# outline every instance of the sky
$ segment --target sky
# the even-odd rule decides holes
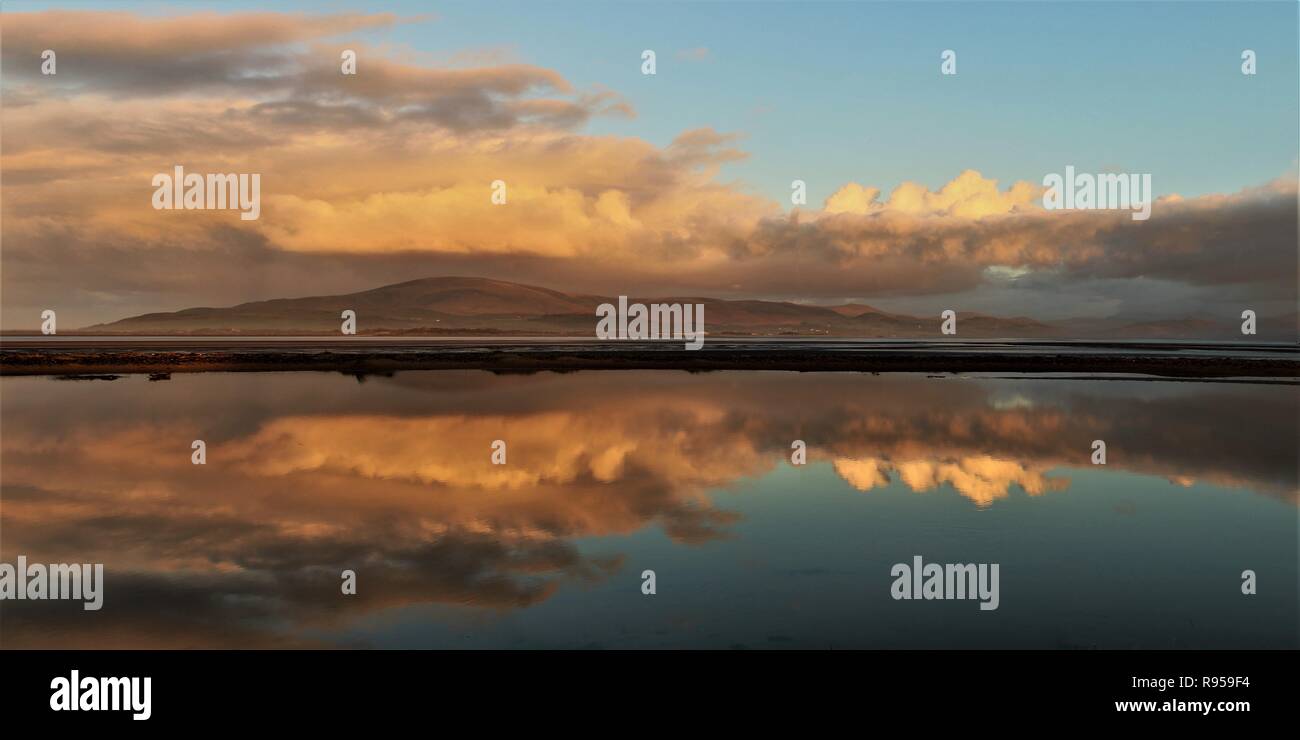
[[[928,316],[947,308],[1035,318],[1231,319],[1248,307],[1267,317],[1296,312],[1296,186],[1300,84],[1296,2],[872,2],[4,3],[0,175],[4,328],[33,328],[43,308],[59,309],[60,326],[81,326],[149,311],[354,291],[416,277],[474,274],[577,292],[771,298],[828,304],[852,301]],[[177,165],[193,172],[261,173],[261,216],[246,222],[230,211],[155,211],[151,178]],[[1080,172],[1149,173],[1156,201],[1146,222],[1116,210],[1048,211],[1042,207],[1043,178],[1069,166]],[[347,47],[359,53],[356,76],[339,74],[339,53]],[[40,74],[44,49],[57,51],[57,74]],[[940,74],[940,53],[956,52],[956,75]],[[1256,52],[1256,74],[1242,75],[1242,50]],[[791,204],[793,180],[806,182],[807,203]],[[507,203],[489,201],[494,180],[506,182]],[[656,74],[642,74],[642,51],[656,52]]]

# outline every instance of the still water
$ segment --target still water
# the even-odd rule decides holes
[[[0,561],[104,563],[103,609],[85,612],[79,602],[5,601],[0,608],[0,647],[754,648],[1297,648],[1297,460],[1300,389],[1296,385],[829,373],[621,371],[503,375],[474,371],[430,371],[358,378],[330,373],[210,373],[86,382],[15,376],[0,379]],[[891,569],[920,555],[925,562],[999,565],[999,608],[982,611],[974,600],[895,600]],[[356,595],[341,594],[342,571],[356,572]],[[206,465],[191,464],[193,440],[206,442]],[[807,444],[806,465],[791,464],[794,440]],[[1093,440],[1106,442],[1106,465],[1093,465]],[[1241,593],[1245,570],[1255,571],[1257,594]],[[506,464],[492,464],[494,440],[505,441]],[[645,570],[655,571],[655,594],[641,592]]]

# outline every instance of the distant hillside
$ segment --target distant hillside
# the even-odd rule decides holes
[[[338,334],[343,309],[357,311],[359,334],[446,335],[450,334],[594,336],[597,305],[617,302],[617,297],[569,294],[545,288],[483,278],[437,277],[414,280],[350,294],[261,301],[220,308],[205,307],[136,316],[83,329],[90,333],[205,335]],[[940,318],[888,313],[860,303],[829,307],[763,300],[726,300],[697,297],[633,297],[631,303],[703,303],[706,329],[709,335],[892,338],[939,337]],[[1022,317],[1008,318],[958,312],[958,336],[1022,338],[1076,337],[1149,338],[1231,338],[1232,326],[1202,321],[1148,322],[1142,325],[1103,321],[1069,322],[1053,325]]]
[[[420,279],[349,294],[252,302],[224,308],[192,308],[170,313],[152,313],[86,328],[86,332],[145,334],[249,334],[338,333],[342,310],[356,310],[360,334],[441,334],[464,333],[594,336],[597,305],[617,302],[617,297],[568,294],[540,287],[480,278],[441,277]],[[646,303],[704,303],[705,327],[710,335],[905,337],[938,335],[938,317],[925,319],[882,312],[868,306],[826,307],[762,300],[725,300],[697,297],[632,297],[628,301]],[[1050,326],[1024,319],[1005,320],[971,315],[971,324],[961,333],[971,336],[990,336],[1009,331],[1011,336],[1051,334]]]

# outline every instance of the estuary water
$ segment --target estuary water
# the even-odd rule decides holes
[[[515,374],[447,370],[358,377],[322,372],[173,374],[169,379],[62,380],[44,376],[0,378],[0,562],[104,563],[103,609],[87,612],[77,601],[0,601],[0,647],[714,648],[1297,648],[1297,462],[1300,386],[1272,384],[839,373],[627,371]],[[899,599],[894,568],[918,557],[926,563],[998,565],[996,610],[971,598]],[[355,594],[343,594],[344,570],[355,574]],[[205,464],[194,464],[194,441],[203,441]],[[1096,464],[1095,440],[1105,442],[1105,464]]]

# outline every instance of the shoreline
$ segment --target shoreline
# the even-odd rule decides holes
[[[212,372],[322,371],[377,374],[408,370],[474,369],[505,373],[592,370],[773,370],[819,372],[1050,373],[1096,373],[1142,375],[1175,378],[1300,378],[1300,351],[1284,345],[1258,350],[1203,352],[1204,345],[1166,346],[1109,344],[1101,346],[1035,344],[1011,345],[994,342],[920,346],[825,342],[786,346],[770,342],[714,342],[695,352],[676,345],[511,342],[451,343],[245,342],[242,346],[196,341],[189,346],[143,341],[132,347],[90,341],[83,343],[6,342],[0,348],[0,376],[46,375],[149,374]]]

